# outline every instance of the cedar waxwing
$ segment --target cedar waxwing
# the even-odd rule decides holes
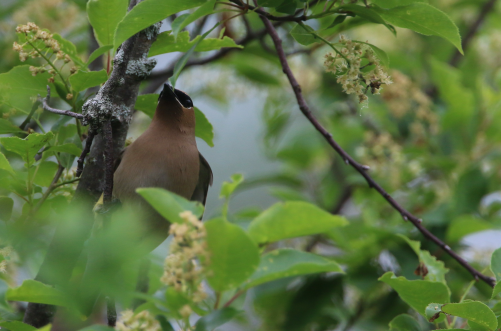
[[[133,212],[141,211],[138,221],[141,228],[126,229],[130,226],[125,219],[120,225],[120,220],[112,220],[112,226],[121,228],[125,231],[134,232],[119,239],[118,244],[111,248],[102,245],[98,239],[90,244],[89,257],[80,288],[80,302],[82,311],[86,316],[91,312],[99,291],[96,285],[103,271],[118,271],[121,262],[115,261],[114,250],[132,249],[145,253],[151,251],[168,237],[170,223],[159,214],[135,191],[139,188],[154,187],[163,188],[192,201],[198,201],[205,205],[208,189],[212,182],[213,176],[209,164],[198,151],[195,138],[195,114],[191,98],[183,92],[166,84],[159,97],[157,107],[152,122],[145,132],[123,151],[114,175],[113,199],[121,201],[122,212],[129,208]]]
[[[151,229],[153,233],[159,235],[160,244],[168,235],[169,223],[157,213],[135,192],[137,188],[148,187],[157,187],[166,189],[189,200],[198,201],[205,205],[208,189],[212,182],[213,175],[209,164],[198,151],[195,136],[195,115],[192,100],[187,94],[166,84],[159,97],[157,107],[152,122],[146,131],[129,146],[124,150],[121,160],[115,172],[114,179],[113,198],[121,201],[122,205],[126,204],[137,205],[150,216],[146,226]]]

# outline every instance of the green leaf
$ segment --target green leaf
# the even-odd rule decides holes
[[[409,5],[418,2],[428,3],[428,0],[372,0],[371,2],[372,4],[376,4],[384,8],[390,8],[400,6]]]
[[[340,266],[335,262],[331,260],[315,254],[285,248],[276,250],[266,254],[261,257],[259,266],[254,274],[248,279],[244,285],[245,289],[249,288],[271,281],[287,277],[326,272],[333,272],[344,273]]]
[[[200,35],[191,40],[188,31],[182,31],[176,38],[170,31],[166,31],[159,34],[156,41],[151,46],[148,56],[153,56],[173,52],[187,52],[196,45],[195,50],[197,52],[203,52],[207,51],[218,50],[224,47],[233,48],[243,48],[243,46],[236,44],[234,40],[226,36],[222,39],[216,38],[211,38],[205,39]]]
[[[206,32],[198,38],[197,39],[193,45],[176,63],[174,67],[173,75],[170,79],[171,84],[174,88],[177,80],[182,70],[191,56],[195,49],[199,44],[202,41],[222,22],[217,22],[210,30]]]
[[[234,40],[228,36],[224,36],[222,39],[216,38],[208,38],[201,41],[195,49],[196,52],[204,52],[209,51],[218,50],[222,48],[238,48],[242,49],[245,48],[241,45],[236,44]],[[196,41],[198,37],[193,40]]]
[[[11,217],[14,203],[12,199],[10,197],[0,196],[0,220],[7,222]]]
[[[117,47],[130,37],[144,29],[178,12],[199,6],[205,3],[207,0],[185,0],[181,1],[177,0],[145,0],[136,5],[132,10],[128,12],[124,18],[119,23],[116,30],[113,44]]]
[[[244,178],[242,174],[234,174],[230,177],[232,181],[233,182],[223,182],[220,193],[220,198],[223,198],[228,199],[232,194],[237,187],[243,182]]]
[[[398,234],[398,236],[405,240],[418,256],[420,262],[426,265],[428,272],[424,279],[430,281],[446,283],[445,278],[445,274],[450,270],[445,267],[443,262],[438,260],[427,251],[420,249],[421,243],[418,241],[411,240],[404,235]]]
[[[36,172],[35,176],[33,180],[35,184],[44,187],[48,187],[51,183],[58,168],[58,164],[54,162],[50,161],[45,161],[40,163],[37,167],[39,169],[32,168],[28,170],[31,172]]]
[[[67,300],[62,292],[50,286],[44,284],[40,282],[33,280],[25,280],[22,285],[16,288],[11,288],[7,290],[6,295],[6,299],[12,301],[21,301],[54,305],[61,306],[67,306]]]
[[[24,65],[20,66],[16,66],[6,73],[0,74],[0,104],[4,104],[22,111],[26,113],[32,108],[33,102],[30,98],[35,98],[39,93],[44,97],[47,93],[47,83],[50,76],[48,73],[38,74],[37,76],[33,77],[28,65]]]
[[[374,8],[368,8],[364,6],[360,6],[353,4],[347,4],[339,7],[338,10],[342,10],[344,12],[351,12],[364,19],[368,21],[373,23],[385,25],[395,36],[396,34],[395,28],[386,22]]]
[[[51,140],[53,136],[53,132],[48,132],[44,134],[33,133],[29,135],[24,139],[16,137],[10,137],[0,138],[0,142],[6,150],[13,152],[21,156],[24,161],[29,164],[34,161],[34,157],[40,149],[44,146]]]
[[[425,35],[433,35],[441,37],[449,41],[463,54],[461,43],[461,38],[457,27],[447,14],[428,4],[416,2],[410,5],[396,7],[389,9],[385,9],[378,7],[374,7],[374,10],[384,19],[391,24],[399,27],[406,28]]]
[[[491,259],[491,269],[495,277],[497,282],[495,286],[492,294],[492,298],[496,297],[501,291],[501,248],[497,248],[493,253]]]
[[[220,326],[228,322],[234,318],[239,312],[235,309],[231,307],[227,307],[214,311],[209,314],[204,316],[198,320],[195,326],[195,331],[211,331]]]
[[[0,153],[0,169],[5,170],[12,174],[14,174],[14,171],[11,166],[9,162],[5,156],[1,151]]]
[[[292,15],[295,13],[297,6],[296,0],[286,0],[282,2],[282,4],[276,7],[276,11],[280,13],[289,14],[287,15]]]
[[[86,65],[81,59],[77,51],[77,49],[75,45],[70,41],[66,39],[65,39],[60,35],[56,33],[54,34],[53,35],[53,39],[57,40],[60,46],[60,49],[69,56],[74,63],[74,64],[83,68],[87,66]]]
[[[192,202],[176,194],[161,188],[140,188],[135,191],[142,196],[146,201],[168,221],[178,223],[182,223],[185,221],[178,215],[184,211],[191,211],[195,216],[199,218],[202,216],[204,209],[203,205],[198,202]]]
[[[146,94],[142,95],[138,95],[134,108],[143,112],[151,118],[153,118],[157,106],[159,95],[160,94]]]
[[[195,132],[195,136],[200,138],[206,142],[210,147],[214,147],[213,140],[214,136],[212,124],[208,120],[205,115],[196,107],[194,107],[195,116],[196,122]],[[158,94],[146,94],[138,96],[134,108],[143,112],[151,118],[152,118],[154,114],[156,109],[159,96]]]
[[[83,91],[91,87],[97,86],[105,82],[108,78],[108,76],[105,69],[98,71],[93,71],[87,72],[80,70],[69,78],[70,83],[73,89],[77,92]]]
[[[331,214],[310,203],[299,201],[289,201],[284,203],[278,203],[266,210],[253,220],[248,228],[248,232],[252,239],[259,244],[269,243],[284,239],[310,235],[326,232],[336,227],[348,225],[347,220],[343,217]]]
[[[407,314],[402,314],[397,316],[389,323],[390,331],[420,331],[422,330],[418,322],[411,316]]]
[[[16,126],[11,122],[8,120],[2,118],[1,120],[0,118],[0,134],[6,134],[22,132],[24,130],[22,130],[17,126]]]
[[[210,0],[201,6],[191,14],[185,14],[178,17],[172,22],[172,35],[176,38],[179,32],[188,25],[198,19],[204,16],[208,15],[212,13],[216,2],[216,0]]]
[[[259,253],[256,245],[243,229],[222,219],[213,219],[205,223],[207,234],[208,251],[210,252],[210,261],[209,271],[210,275],[207,279],[212,288],[218,292],[236,288],[248,278],[256,269],[259,263]]]
[[[472,321],[468,321],[467,323],[470,330],[475,331],[489,331],[491,330],[487,327],[479,324]]]
[[[18,321],[2,321],[4,322],[0,322],[0,328],[5,329],[13,331],[32,331],[37,330],[36,328],[28,324]]]
[[[46,149],[45,148],[45,152],[58,152],[67,153],[76,156],[80,156],[82,152],[82,149],[77,146],[73,143],[66,143],[68,144],[64,144],[55,146],[51,146]]]
[[[291,35],[299,44],[307,46],[313,43],[317,42],[321,42],[321,40],[312,34],[310,33],[315,31],[309,26],[305,24],[296,24],[292,30],[290,32]]]
[[[100,325],[96,324],[94,325],[88,326],[82,329],[78,330],[79,331],[112,331],[116,330],[114,328],[103,325]]]
[[[465,236],[469,234],[490,229],[492,228],[492,224],[484,220],[478,218],[472,215],[464,215],[456,218],[452,221],[447,229],[446,236],[446,241],[450,243],[454,243],[458,242]]]
[[[281,5],[284,1],[285,0],[258,0],[258,6],[265,7],[277,7]]]
[[[425,312],[426,318],[429,322],[436,323],[442,322],[445,318],[445,314],[442,314],[441,306],[442,308],[443,304],[441,304],[435,303],[431,303],[426,307]]]
[[[494,313],[488,306],[481,302],[477,301],[465,301],[460,303],[453,303],[447,304],[442,306],[442,311],[448,314],[464,318],[474,322],[488,328],[492,330],[496,329],[498,325],[498,321]]]
[[[392,287],[399,295],[401,299],[423,316],[427,316],[425,314],[426,307],[431,303],[449,303],[449,290],[447,286],[440,282],[433,282],[425,280],[414,280],[410,281],[403,277],[396,277],[393,272],[388,272],[379,278],[379,279]]]
[[[128,0],[89,0],[87,3],[87,12],[89,20],[94,30],[96,38],[101,46],[113,44],[113,40],[117,26],[121,20],[125,17],[128,7]]]
[[[206,142],[210,147],[214,147],[213,140],[214,136],[213,127],[211,123],[208,120],[204,113],[200,111],[197,107],[194,107],[196,123],[195,132],[195,136],[200,138]]]
[[[113,49],[113,45],[104,45],[106,46],[102,46],[95,50],[89,57],[87,61],[86,66],[87,67],[96,59],[108,51],[112,49]]]
[[[432,78],[439,90],[441,98],[447,103],[448,107],[446,114],[442,116],[442,127],[452,130],[456,133],[459,128],[465,127],[473,115],[475,110],[475,102],[473,92],[467,88],[464,87],[461,82],[461,75],[459,70],[439,61],[432,59],[431,62],[432,74]]]
[[[262,69],[259,65],[259,63],[249,62],[247,60],[243,61],[240,59],[236,59],[232,62],[237,73],[254,82],[261,84],[273,86],[280,86],[281,80],[277,78],[275,74]],[[245,57],[248,58],[257,58],[255,57]]]

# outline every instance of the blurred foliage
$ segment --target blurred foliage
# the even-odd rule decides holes
[[[422,236],[333,151],[313,127],[302,117],[269,37],[255,38],[241,48],[237,41],[264,28],[257,14],[252,11],[223,23],[206,39],[200,36],[214,25],[234,15],[232,2],[214,7],[201,0],[146,1],[126,15],[126,0],[10,0],[0,3],[0,217],[0,327],[15,331],[29,329],[21,320],[26,301],[66,306],[64,321],[70,329],[80,329],[96,321],[81,322],[78,285],[84,274],[90,276],[89,294],[99,289],[114,297],[125,312],[118,325],[119,330],[173,330],[173,324],[188,330],[191,316],[203,316],[193,329],[210,331],[230,321],[232,330],[420,330],[448,329],[495,330],[501,327],[500,288],[473,281],[468,271]],[[501,5],[497,1],[466,46],[457,66],[450,64],[478,16],[487,1],[435,0],[389,0],[350,1],[258,0],[259,5],[275,16],[289,15],[304,7],[314,18],[301,25],[288,21],[277,27],[293,71],[315,116],[350,155],[370,168],[369,173],[405,208],[423,220],[423,225],[471,263],[476,269],[501,281],[500,249],[484,251],[466,246],[465,236],[501,228],[501,129]],[[184,70],[179,77],[194,100],[204,98],[229,112],[233,101],[256,95],[256,107],[262,107],[262,149],[268,158],[281,164],[280,171],[249,179],[235,174],[220,192],[224,202],[219,215],[205,223],[202,244],[188,247],[211,252],[210,263],[178,247],[197,266],[182,270],[196,277],[183,283],[182,291],[165,284],[164,256],[150,254],[149,289],[145,294],[135,291],[141,255],[149,249],[134,246],[142,229],[131,213],[119,212],[112,217],[122,223],[103,230],[98,221],[68,285],[54,288],[26,278],[34,278],[47,250],[55,225],[61,222],[69,235],[52,276],[56,280],[65,269],[64,250],[73,248],[71,238],[87,220],[86,213],[69,206],[76,188],[75,157],[80,154],[86,129],[72,119],[41,111],[31,98],[44,93],[48,72],[33,76],[30,67],[48,66],[41,57],[29,58],[23,64],[12,47],[14,42],[24,43],[27,38],[15,36],[16,25],[31,22],[52,34],[71,64],[53,63],[59,74],[51,83],[54,105],[80,113],[83,104],[108,77],[107,65],[119,43],[147,26],[164,18],[170,26],[153,46],[151,54],[194,51],[192,59],[202,59],[230,48],[222,59]],[[361,104],[338,81],[349,69],[325,71],[325,55],[343,47],[340,34],[351,40],[365,42],[382,64],[389,58],[388,72],[394,84],[381,86],[380,94],[368,94],[373,87],[364,82],[369,100]],[[195,221],[182,211],[202,214],[202,207],[160,190],[143,189],[141,195],[177,225]],[[233,194],[262,184],[281,202],[264,211],[251,205],[237,212],[228,208]],[[211,146],[216,132],[202,110],[197,110],[197,135]],[[152,117],[158,95],[148,94],[139,97],[135,108]],[[375,66],[363,54],[358,67],[364,75]],[[31,121],[19,128],[31,112]]]

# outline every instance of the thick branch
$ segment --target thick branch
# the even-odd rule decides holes
[[[84,120],[91,124],[92,129],[100,129],[105,122],[112,121],[112,150],[113,158],[117,157],[123,148],[127,133],[133,107],[137,97],[140,83],[146,78],[155,63],[145,57],[156,38],[159,30],[159,24],[155,24],[133,36],[123,43],[115,56],[113,72],[108,80],[100,90],[97,96],[84,105]],[[71,217],[59,223],[45,258],[36,279],[49,285],[55,285],[63,288],[67,286],[74,267],[90,234],[94,219],[92,209],[104,190],[105,186],[105,161],[104,154],[106,143],[102,132],[96,133],[88,158],[71,205],[75,212]],[[50,323],[55,310],[54,306],[42,304],[29,303],[25,315],[24,322],[39,328]],[[129,10],[137,4],[138,0],[131,0]]]
[[[409,221],[428,239],[432,241],[449,254],[453,258],[457,261],[477,279],[481,279],[493,288],[496,280],[481,273],[475,269],[467,262],[456,253],[447,245],[428,230],[421,224],[422,220],[418,218],[399,205],[397,201],[378,184],[367,172],[367,167],[358,163],[346,152],[341,147],[333,138],[331,134],[321,125],[312,113],[307,104],[302,94],[300,86],[294,76],[289,66],[282,46],[282,42],[270,21],[265,16],[260,16],[266,27],[275,45],[283,70],[287,77],[294,91],[300,110],[311,123],[322,135],[333,149],[341,156],[346,164],[350,165],[365,178],[369,186],[379,192],[384,199],[396,210],[402,215],[403,219]]]
[[[466,51],[481,25],[485,19],[489,12],[491,12],[495,4],[496,0],[488,0],[482,7],[478,16],[474,23],[470,27],[463,40],[462,43],[463,52],[467,52]],[[461,54],[457,48],[455,52],[449,63],[450,65],[456,67],[461,59]]]

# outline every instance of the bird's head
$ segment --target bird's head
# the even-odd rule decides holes
[[[159,96],[158,103],[164,103],[170,106],[176,106],[176,102],[181,108],[192,108],[193,104],[192,100],[187,94],[182,91],[175,89],[169,84],[164,84],[164,87],[162,91]]]
[[[170,121],[175,120],[175,122],[180,122],[185,125],[195,127],[195,122],[194,111],[192,99],[184,92],[174,88],[168,84],[164,84],[164,87],[161,93],[160,93],[156,110],[155,117],[163,120]]]

